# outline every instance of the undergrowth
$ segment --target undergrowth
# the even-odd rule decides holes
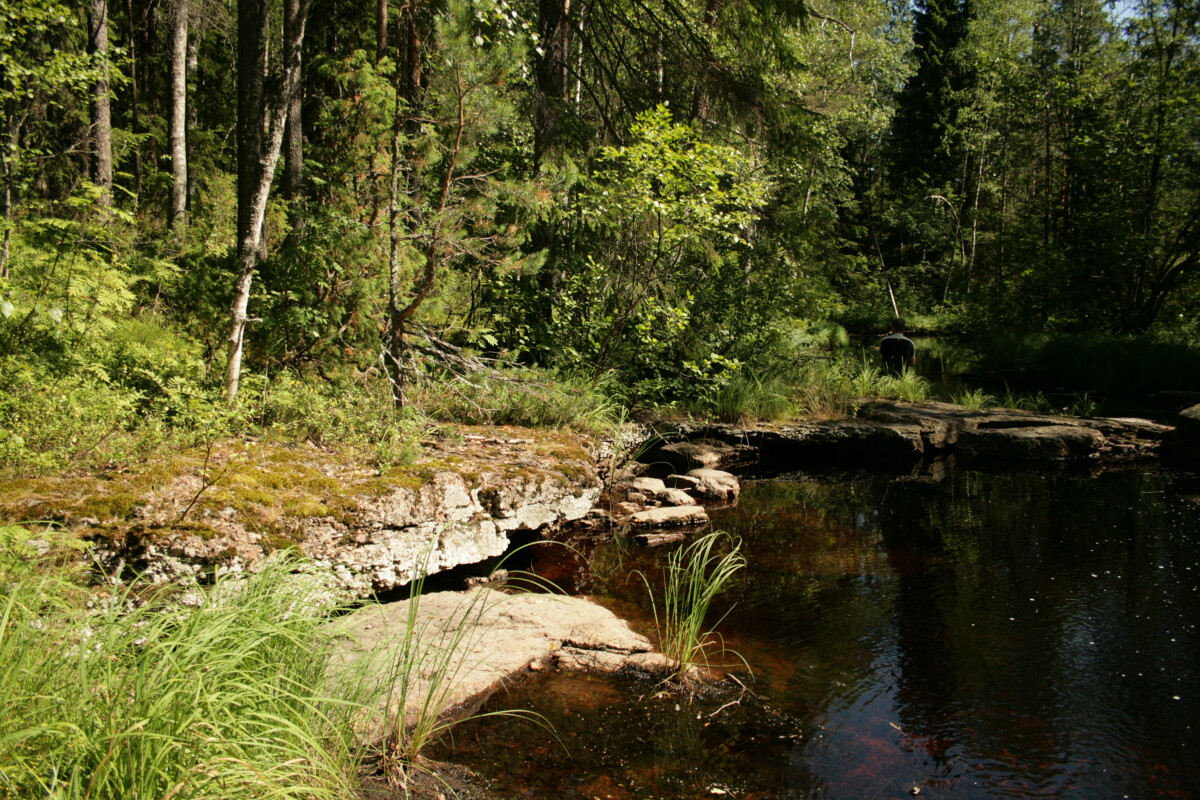
[[[143,462],[156,452],[205,447],[222,438],[245,437],[291,443],[307,442],[354,452],[381,469],[412,463],[420,456],[422,442],[440,423],[487,424],[567,428],[601,439],[619,417],[615,405],[600,392],[579,380],[556,380],[547,374],[510,370],[471,382],[426,379],[413,394],[410,405],[395,410],[385,378],[371,374],[333,381],[288,370],[270,376],[247,374],[237,403],[227,405],[214,385],[175,378],[152,388],[123,385],[91,372],[58,377],[46,370],[10,359],[0,363],[0,475],[30,477],[63,471],[118,470]]]

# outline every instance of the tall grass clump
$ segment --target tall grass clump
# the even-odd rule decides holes
[[[910,369],[905,369],[898,375],[883,375],[877,378],[873,394],[880,397],[896,399],[906,402],[922,402],[928,399],[930,395],[930,385],[928,380],[918,375]]]
[[[931,393],[931,387],[926,379],[907,369],[899,375],[884,374],[877,366],[851,359],[816,362],[801,373],[796,390],[796,406],[805,415],[820,418],[840,418],[853,415],[861,399],[888,398],[911,402],[927,401]]]
[[[470,424],[509,425],[532,427],[565,428],[597,437],[601,436],[610,428],[617,414],[617,405],[589,379],[578,377],[556,377],[540,370],[509,368],[470,376],[469,378],[448,376],[443,380],[426,380],[414,396],[414,403],[434,420]]]
[[[949,400],[954,404],[969,410],[978,411],[996,405],[997,400],[982,389],[967,390],[964,386],[951,391]]]
[[[663,598],[661,616],[648,580],[641,574],[650,594],[662,652],[671,666],[671,678],[687,680],[701,668],[709,668],[708,652],[719,639],[706,621],[713,599],[721,593],[746,563],[739,540],[724,531],[713,531],[698,537],[686,547],[677,550],[669,556],[663,576]]]
[[[86,798],[346,798],[356,793],[360,746],[352,719],[361,704],[355,682],[335,681],[331,671],[333,642],[312,610],[317,598],[288,579],[291,564],[282,561],[245,580],[220,579],[201,608],[189,608],[139,600],[120,588],[92,610],[72,599],[80,590],[60,568],[29,570],[16,565],[31,560],[30,546],[10,539],[0,558],[0,797]]]
[[[751,420],[774,420],[795,415],[798,407],[791,397],[793,389],[778,377],[765,377],[759,374],[738,372],[707,395],[690,403],[688,409],[712,416],[724,422],[736,423]]]

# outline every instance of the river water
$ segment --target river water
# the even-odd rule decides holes
[[[736,656],[712,654],[752,691],[725,680],[725,689],[692,699],[665,693],[646,680],[578,675],[537,676],[494,698],[486,709],[527,708],[554,725],[558,740],[538,728],[495,718],[466,724],[436,757],[464,764],[488,779],[497,797],[575,798],[875,798],[920,796],[966,798],[1131,798],[1200,797],[1200,476],[1152,469],[1130,469],[1087,474],[989,473],[949,469],[921,475],[810,475],[747,481],[738,507],[712,513],[714,526],[739,536],[748,564],[714,613],[727,646],[751,667],[753,680]],[[667,551],[613,543],[572,559],[548,553],[536,560],[534,569],[600,599],[651,636],[654,627],[640,570],[654,586]]]

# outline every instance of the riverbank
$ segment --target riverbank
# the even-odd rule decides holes
[[[915,463],[947,458],[1019,469],[1185,458],[1186,417],[1178,428],[1139,420],[1075,419],[1009,411],[972,411],[944,404],[863,403],[854,419],[748,426],[724,426],[661,422],[628,434],[645,444],[636,469],[619,469],[611,447],[575,433],[506,427],[459,427],[429,438],[420,458],[406,466],[377,470],[333,448],[227,439],[203,451],[184,451],[109,473],[73,474],[0,482],[0,513],[8,531],[29,530],[17,550],[6,537],[3,551],[28,563],[65,557],[55,542],[89,543],[109,588],[96,596],[153,597],[157,608],[202,608],[211,603],[212,585],[248,586],[280,550],[297,550],[307,557],[273,578],[277,586],[305,593],[302,608],[316,619],[366,597],[409,585],[425,563],[430,574],[476,563],[482,573],[517,543],[554,536],[566,526],[586,524],[587,536],[604,541],[639,513],[630,502],[693,510],[687,471],[760,467],[801,470],[809,465]],[[411,622],[438,642],[457,639],[441,669],[465,679],[444,682],[445,691],[430,704],[428,686],[406,695],[438,720],[447,712],[468,713],[501,684],[545,670],[652,672],[661,666],[651,641],[633,633],[621,619],[585,599],[511,594],[477,588],[429,595]],[[370,605],[321,634],[343,643],[332,650],[333,663],[376,662],[409,630],[408,604]],[[643,534],[631,540],[651,545],[687,538],[695,527],[665,536]],[[386,686],[377,668],[368,684]]]

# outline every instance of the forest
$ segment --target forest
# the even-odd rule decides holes
[[[821,387],[851,374],[836,352],[870,347],[896,313],[924,331],[1033,356],[1068,341],[1078,360],[1107,367],[1147,389],[1195,389],[1200,358],[1200,4],[1194,0],[917,0],[375,0],[122,0],[0,0],[3,238],[0,260],[0,463],[16,475],[127,459],[184,431],[277,430],[294,439],[367,441],[384,462],[404,457],[431,419],[584,426],[634,407],[739,418],[820,409]]]

